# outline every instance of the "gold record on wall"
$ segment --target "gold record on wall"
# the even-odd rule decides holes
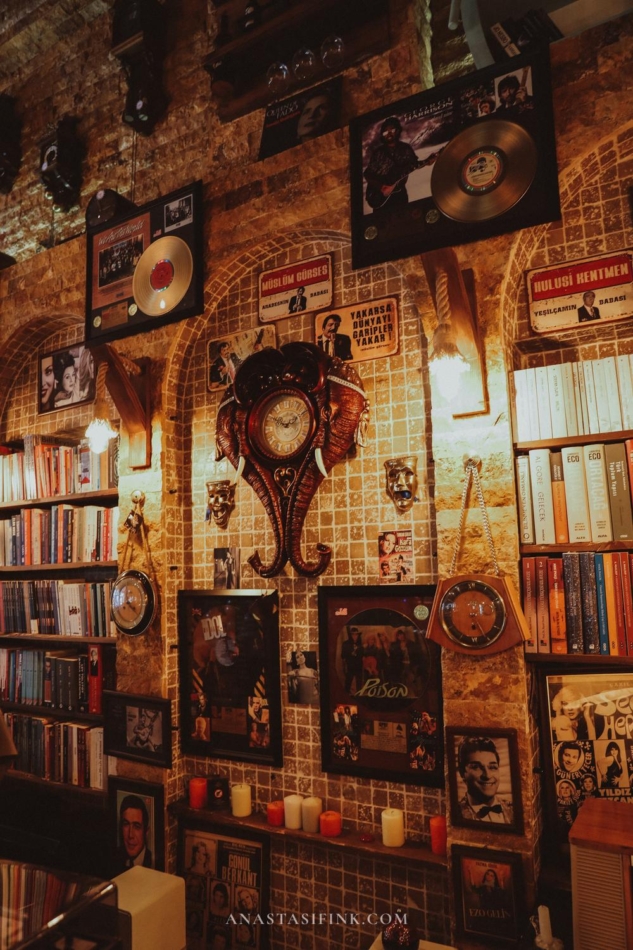
[[[188,291],[193,273],[193,257],[189,247],[185,241],[174,235],[167,235],[149,245],[142,255],[135,269],[133,280],[133,296],[140,310],[151,316],[159,316],[172,310],[178,305]]]
[[[535,177],[538,160],[536,144],[528,131],[516,123],[504,120],[493,119],[465,129],[449,142],[436,161],[431,176],[431,192],[439,210],[453,220],[463,222],[485,221],[503,214],[515,205],[527,192]]]

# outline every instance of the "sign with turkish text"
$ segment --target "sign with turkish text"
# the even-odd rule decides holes
[[[347,361],[358,362],[394,355],[398,352],[398,308],[396,298],[390,297],[367,301],[318,313],[315,318],[315,344],[326,352]]]
[[[287,265],[276,269],[262,272],[259,276],[259,320],[265,323],[331,306],[332,300],[332,259],[330,253]]]

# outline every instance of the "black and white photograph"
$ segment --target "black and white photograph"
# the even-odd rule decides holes
[[[342,77],[339,77],[280,101],[275,102],[268,106],[265,117],[260,148],[259,159],[264,159],[332,131],[340,125]]]
[[[292,649],[288,650],[286,656],[286,661],[288,692],[288,702],[307,705],[319,705],[319,684],[317,658],[317,651],[305,650],[295,645]]]
[[[42,414],[72,406],[76,406],[94,401],[95,395],[95,367],[93,355],[85,345],[81,343],[39,357],[39,388],[38,413]]]
[[[233,547],[227,547],[225,548],[214,548],[214,589],[236,589],[240,587],[241,573],[241,566],[240,549]]]
[[[101,250],[98,254],[98,288],[101,289],[120,281],[132,277],[144,250],[143,237],[132,237]]]
[[[274,326],[266,326],[253,330],[247,330],[231,336],[209,342],[207,348],[208,384],[209,392],[224,389],[233,382],[237,370],[247,357],[267,347],[276,347],[276,332]]]
[[[104,717],[104,746],[107,754],[136,761],[148,762],[166,768],[171,767],[172,756],[171,739],[171,701],[167,699],[121,693],[104,689],[103,697]]]
[[[172,231],[191,223],[193,219],[193,195],[189,194],[165,205],[164,212],[164,229],[165,233]]]
[[[449,781],[451,804],[451,822],[455,825],[476,828],[485,828],[489,832],[523,833],[523,814],[517,738],[517,730],[494,728],[457,726],[446,728],[447,756],[449,767]]]
[[[122,873],[130,867],[140,866],[157,870],[164,870],[164,789],[162,785],[130,781],[126,779],[110,776],[108,780],[108,791],[111,819],[111,827],[117,830],[112,834],[115,844],[113,856],[113,876]]]

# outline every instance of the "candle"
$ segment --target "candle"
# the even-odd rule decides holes
[[[251,787],[246,784],[236,784],[231,787],[231,808],[233,817],[246,817],[250,816],[252,811],[251,792]]]
[[[431,849],[432,853],[445,856],[447,853],[447,833],[446,818],[443,816],[432,816],[429,821],[431,840]]]
[[[323,836],[330,837],[336,837],[340,835],[342,830],[342,817],[340,813],[335,811],[325,811],[319,815],[320,832]]]
[[[302,826],[304,831],[315,833],[319,833],[319,817],[323,810],[322,799],[318,797],[306,797],[302,803]]]
[[[302,808],[303,796],[296,794],[284,797],[284,823],[286,828],[296,830],[302,828]]]
[[[545,905],[539,905],[538,908],[539,930],[541,939],[544,944],[550,944],[553,939],[551,925],[549,908]]]
[[[399,847],[403,845],[405,840],[404,833],[404,820],[402,810],[394,808],[388,808],[383,811],[381,816],[383,845],[387,847]]]
[[[205,808],[207,804],[207,779],[202,777],[195,777],[190,779],[189,784],[189,803],[191,808],[200,809]]]
[[[280,800],[278,800],[267,803],[267,823],[270,825],[283,827],[284,823],[284,802]]]

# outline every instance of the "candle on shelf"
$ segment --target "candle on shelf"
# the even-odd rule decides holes
[[[342,818],[341,813],[334,811],[325,811],[320,814],[319,818],[320,832],[323,836],[330,837],[336,837],[340,835],[342,830]]]
[[[553,939],[553,935],[551,927],[550,915],[549,908],[545,905],[538,905],[538,912],[539,928],[541,941],[545,946],[551,943]]]
[[[319,817],[323,810],[322,799],[315,796],[303,798],[302,807],[302,826],[304,831],[314,833],[319,833]]]
[[[280,800],[277,800],[267,803],[267,824],[274,826],[283,827],[284,823],[284,802]]]
[[[383,811],[381,816],[383,845],[387,847],[399,847],[403,845],[405,840],[404,833],[404,819],[402,810],[394,808],[388,808]]]
[[[246,817],[250,816],[252,812],[251,787],[246,784],[236,784],[231,787],[231,809],[233,817]]]
[[[303,795],[295,794],[284,797],[284,823],[286,828],[296,830],[301,829],[302,825],[302,809]]]
[[[432,853],[445,856],[447,853],[447,833],[446,818],[443,816],[432,816],[429,821],[431,840],[431,849]]]
[[[189,782],[189,804],[191,808],[200,809],[207,807],[207,779],[203,777],[192,777]]]

